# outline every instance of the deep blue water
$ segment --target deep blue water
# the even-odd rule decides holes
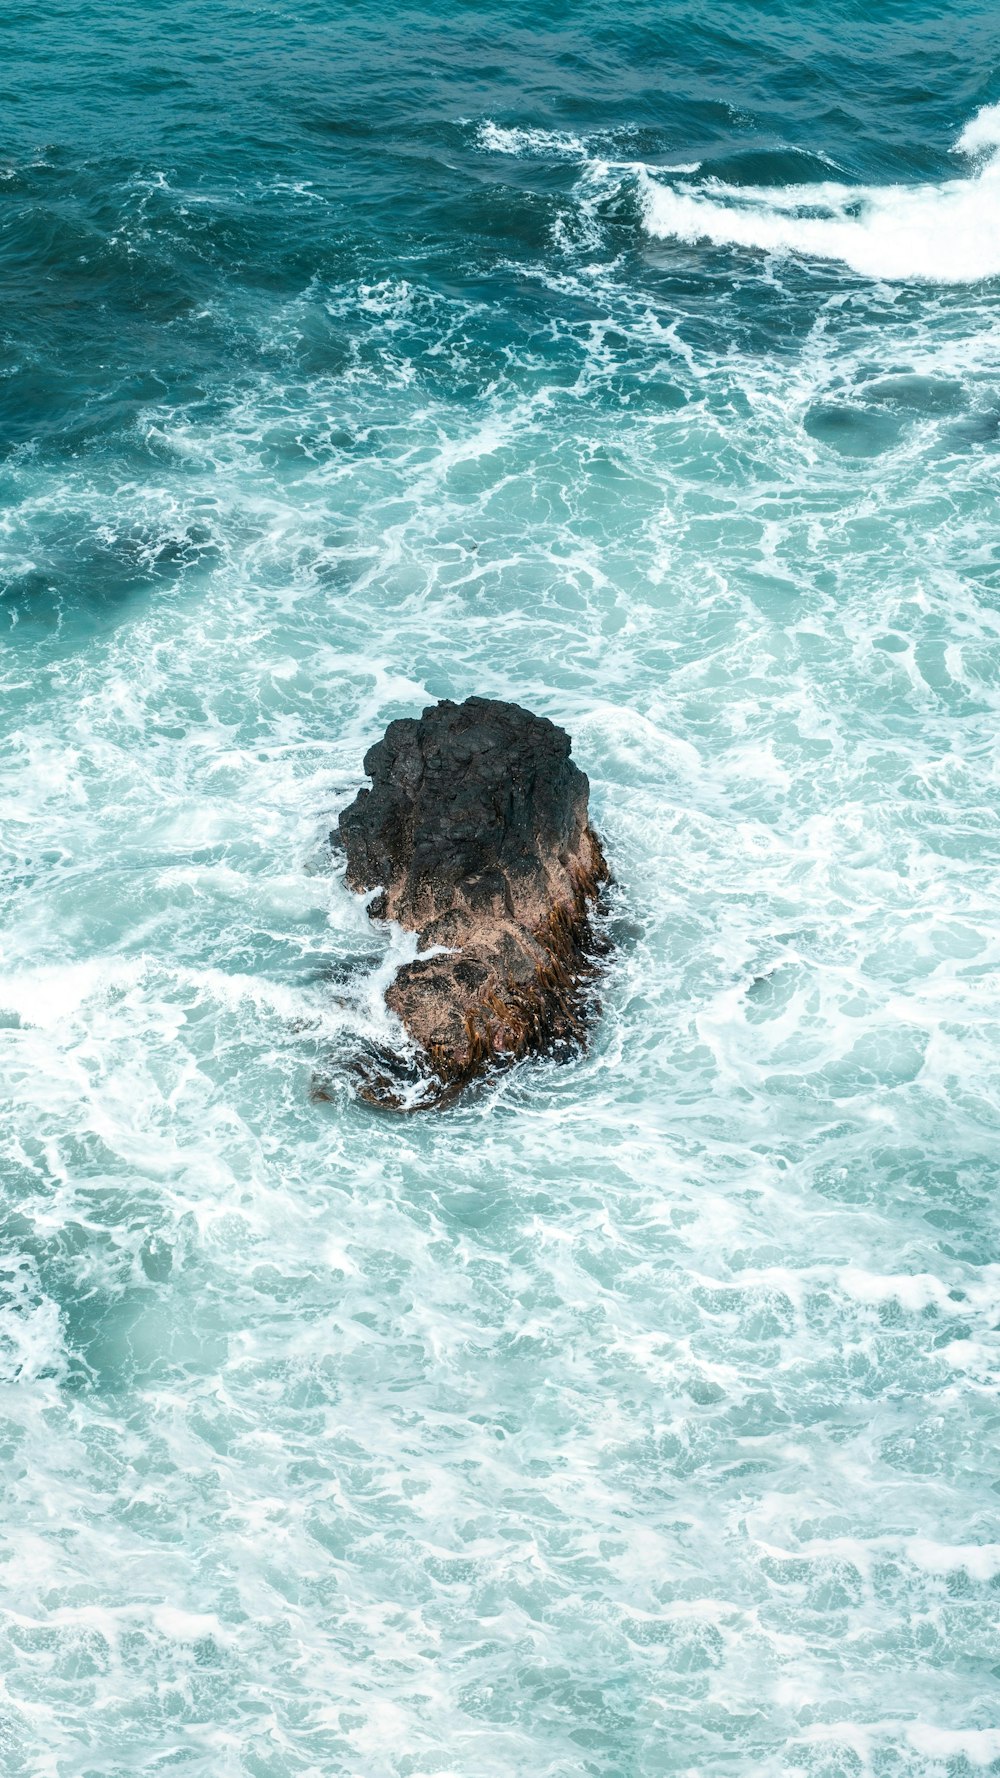
[[[14,1778],[523,1778],[960,1778],[1000,1769],[997,1397],[1000,966],[1000,20],[989,4],[456,5],[73,4],[6,7],[0,38],[0,1770]],[[324,844],[387,720],[469,692],[514,698],[568,726],[615,873],[615,954],[591,1051],[569,1066],[528,1066],[434,1118],[383,1119],[355,1103],[341,1063],[366,1036],[397,1042],[380,997],[404,944],[372,928]]]

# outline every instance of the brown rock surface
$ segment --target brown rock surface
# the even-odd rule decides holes
[[[428,1058],[441,1093],[494,1065],[580,1041],[585,1030],[585,987],[599,947],[590,920],[608,868],[588,817],[589,781],[571,759],[567,732],[513,704],[473,697],[460,705],[445,701],[425,710],[420,718],[396,720],[365,756],[364,768],[373,781],[339,817],[339,836],[347,854],[347,885],[361,892],[380,891],[369,912],[418,932],[421,950],[446,949],[403,966],[387,993],[387,1002]],[[372,1081],[367,1096],[392,1099],[391,1087]]]

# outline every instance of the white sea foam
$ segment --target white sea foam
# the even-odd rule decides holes
[[[997,1557],[988,1447],[995,1375],[996,980],[1000,901],[995,862],[996,633],[988,458],[939,449],[949,416],[922,420],[862,469],[818,448],[802,426],[815,405],[869,386],[879,365],[993,391],[1000,349],[987,305],[924,303],[908,322],[882,297],[864,320],[820,302],[794,356],[759,355],[622,268],[539,253],[516,268],[548,310],[544,346],[506,341],[484,381],[481,355],[503,312],[378,274],[310,298],[359,349],[340,380],[273,372],[310,305],[264,306],[261,372],[207,407],[150,409],[162,498],[78,458],[7,465],[13,494],[0,525],[18,563],[41,558],[60,523],[146,562],[197,501],[209,504],[218,565],[120,613],[105,632],[67,624],[56,653],[25,624],[0,662],[0,867],[3,871],[0,1166],[11,1274],[0,1302],[4,1411],[7,1659],[26,1722],[13,1770],[150,1769],[182,1752],[194,1769],[443,1770],[576,1772],[582,1759],[652,1772],[668,1747],[688,1770],[838,1771],[891,1762],[908,1778],[943,1778],[946,1758],[992,1755],[984,1624]],[[310,1080],[341,1041],[398,1042],[381,990],[413,939],[376,931],[325,855],[325,837],[388,718],[472,689],[522,699],[569,724],[616,872],[617,947],[592,1050],[570,1068],[532,1067],[426,1123],[309,1101]],[[666,375],[684,395],[680,410],[646,408],[647,379]],[[482,398],[455,400],[444,365]]]
[[[916,1566],[930,1574],[945,1575],[965,1570],[975,1581],[989,1583],[1000,1571],[1000,1544],[964,1545],[940,1544],[924,1537],[913,1537],[907,1544],[907,1555]]]
[[[658,238],[751,248],[772,254],[841,262],[864,277],[895,282],[969,283],[1000,276],[1000,106],[985,107],[964,129],[955,146],[964,154],[987,157],[968,175],[934,184],[850,186],[832,181],[773,190],[708,180],[697,186],[665,186],[647,171],[641,178],[645,220],[649,232]]]
[[[606,175],[610,167],[620,171],[633,171],[639,166],[636,162],[594,157],[592,142],[567,132],[528,127],[506,127],[487,119],[477,128],[476,141],[481,150],[516,158],[523,158],[587,160],[589,168],[597,175]],[[678,174],[693,174],[699,170],[701,161],[658,163],[660,171]]]
[[[537,128],[504,127],[488,119],[477,130],[478,145],[485,151],[515,157],[537,155],[552,157],[583,158],[586,154],[586,148],[582,140],[571,133]]]
[[[1000,147],[1000,103],[982,107],[963,129],[954,145],[955,151],[972,157]]]
[[[41,966],[0,977],[0,1012],[15,1016],[23,1028],[55,1029],[63,1026],[87,1003],[135,985],[141,978],[143,967],[141,961],[94,959],[80,962]]]

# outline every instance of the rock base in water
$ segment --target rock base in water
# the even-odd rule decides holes
[[[571,760],[567,732],[513,704],[472,697],[460,705],[446,700],[425,710],[420,718],[396,720],[365,756],[364,768],[373,781],[339,817],[339,836],[347,855],[347,886],[360,892],[380,891],[369,912],[418,932],[421,951],[441,950],[402,967],[385,998],[429,1061],[438,1089],[424,1100],[437,1098],[496,1065],[581,1042],[585,1032],[586,988],[599,948],[591,919],[609,869],[588,818],[589,779]],[[364,1092],[367,1097],[392,1102],[393,1083],[371,1074]]]

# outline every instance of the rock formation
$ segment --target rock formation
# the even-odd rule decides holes
[[[473,697],[459,705],[447,700],[424,710],[420,719],[397,719],[365,756],[364,769],[373,781],[339,817],[339,838],[346,852],[348,887],[361,892],[379,891],[369,910],[373,918],[390,918],[418,934],[422,957],[402,967],[385,998],[428,1059],[435,1083],[431,1101],[492,1066],[580,1042],[585,1028],[585,985],[599,947],[590,920],[608,869],[588,816],[589,779],[570,759],[571,739],[563,729],[512,704]],[[365,1096],[392,1101],[392,1083],[369,1076]]]

